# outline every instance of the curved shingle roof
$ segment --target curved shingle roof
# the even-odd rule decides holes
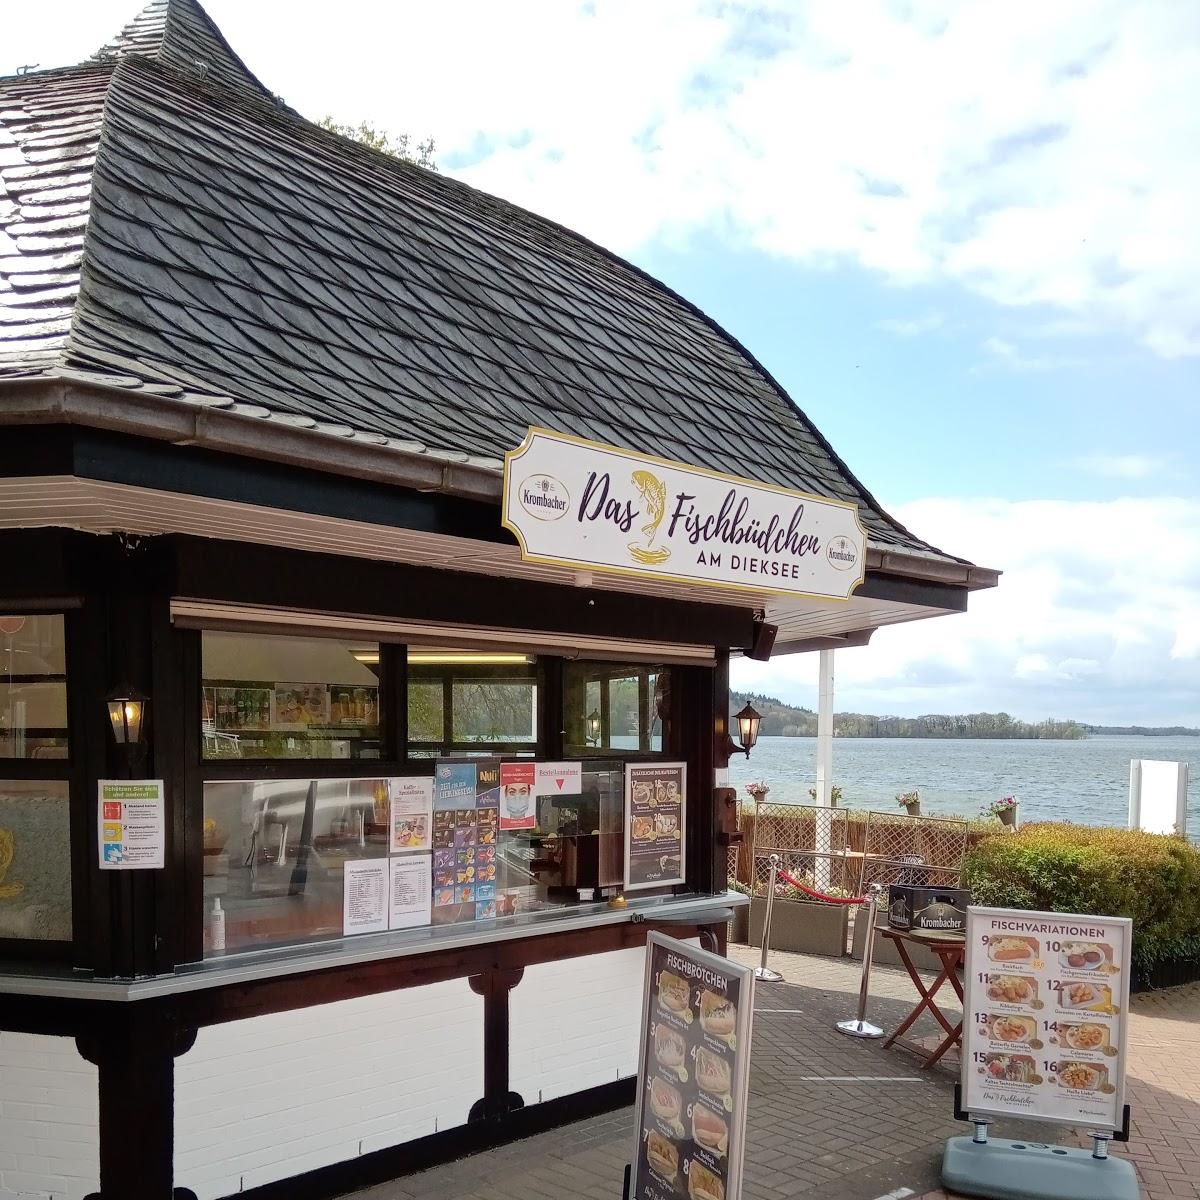
[[[684,300],[636,268],[559,225],[441,175],[372,151],[318,128],[280,105],[246,69],[194,0],[156,0],[94,63],[0,83],[0,376],[87,370],[113,382],[320,430],[495,466],[533,424],[857,503],[874,545],[939,554],[887,515],[793,402],[745,348]]]

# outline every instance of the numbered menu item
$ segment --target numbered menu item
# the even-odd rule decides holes
[[[686,846],[686,763],[632,764],[625,767],[625,889],[630,890],[667,886],[684,882],[683,865]]]
[[[1097,1129],[1118,1129],[1122,1126],[1124,1079],[1124,1025],[1128,1008],[1132,922],[1121,918],[971,908],[968,915],[965,1043],[963,1055],[964,1108],[975,1115],[1015,1115]]]
[[[739,1195],[747,1094],[753,971],[657,933],[648,938],[646,991],[643,1004],[636,1143],[630,1195],[638,1200],[735,1200]]]

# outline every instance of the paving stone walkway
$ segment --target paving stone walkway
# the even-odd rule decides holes
[[[909,1053],[838,1035],[832,1023],[854,1015],[860,968],[850,961],[774,953],[771,961],[787,982],[757,987],[744,1194],[745,1200],[919,1200],[947,1200],[936,1188],[944,1140],[970,1131],[951,1117],[957,1058],[926,1073]],[[1135,998],[1129,1031],[1130,1101],[1134,1110],[1133,1140],[1113,1152],[1127,1154],[1138,1166],[1145,1200],[1200,1200],[1200,985]],[[624,1109],[354,1194],[355,1200],[617,1200],[632,1141],[632,1110]],[[917,1002],[910,979],[897,968],[875,968],[869,1017],[885,1028],[894,1028]],[[998,1136],[1050,1139],[1051,1127],[998,1123],[992,1130]],[[731,956],[756,964],[753,950],[731,945]],[[938,1027],[931,1021],[914,1032],[933,1036]]]

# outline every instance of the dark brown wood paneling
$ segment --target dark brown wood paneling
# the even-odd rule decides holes
[[[181,537],[171,539],[178,548],[178,594],[189,598],[436,622],[445,625],[479,625],[537,629],[557,636],[575,634],[718,646],[749,647],[754,634],[752,609],[680,601],[593,589],[570,587],[362,559],[238,543]]]

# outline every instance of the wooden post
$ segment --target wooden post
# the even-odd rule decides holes
[[[196,1030],[179,1030],[166,1014],[129,1006],[129,1012],[105,1018],[101,1030],[75,1039],[81,1056],[99,1068],[99,1124],[100,1192],[90,1194],[85,1200],[196,1200],[190,1189],[174,1189],[174,1059],[194,1045]]]

